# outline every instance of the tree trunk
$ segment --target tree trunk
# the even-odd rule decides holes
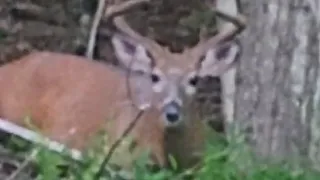
[[[223,75],[222,75],[221,79],[222,93],[222,101],[224,106],[223,111],[224,116],[225,124],[227,127],[233,121],[234,109],[234,105],[235,85],[235,77],[236,69],[230,69],[230,70]],[[224,12],[234,16],[238,14],[238,8],[236,4],[235,0],[217,0],[216,7],[220,10]],[[224,21],[219,20],[218,22],[218,26],[221,27],[223,23],[227,23]]]
[[[319,47],[320,0],[259,0],[255,1],[247,0],[241,0],[245,13],[249,17],[248,26],[241,39],[243,50],[237,73],[234,119],[239,126],[250,138],[250,142],[258,153],[262,155],[274,155],[284,157],[288,155],[300,155],[312,157],[315,162],[320,163],[320,122],[318,114],[319,110],[318,103],[320,98]]]

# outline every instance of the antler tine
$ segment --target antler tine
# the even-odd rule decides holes
[[[163,50],[161,46],[153,40],[149,38],[143,36],[131,28],[122,15],[123,13],[133,9],[138,6],[147,3],[148,3],[152,0],[130,0],[122,3],[118,5],[113,5],[106,10],[105,17],[108,17],[108,19],[112,19],[114,24],[117,29],[118,30],[131,38],[135,41],[142,44],[143,46],[149,50],[152,54],[156,56]]]
[[[87,57],[92,58],[93,54],[94,45],[96,40],[96,37],[95,39],[97,33],[98,27],[103,16],[108,21],[113,18],[113,17],[126,12],[142,4],[150,2],[150,0],[131,0],[123,2],[118,5],[115,4],[111,5],[107,5],[106,0],[99,0],[98,5],[98,7],[94,17],[92,26],[90,32],[89,38],[88,47],[86,54]]]
[[[199,55],[215,45],[228,39],[233,37],[244,30],[246,26],[246,17],[240,14],[236,16],[235,17],[222,12],[217,10],[215,10],[217,16],[228,21],[232,23],[232,24],[226,23],[219,31],[219,33],[205,41],[203,40],[199,41],[199,42],[193,49],[193,51]]]
[[[119,4],[114,4],[107,7],[105,11],[104,17],[108,19],[110,18],[111,19],[114,17],[134,9],[137,7],[142,5],[143,4],[150,3],[151,0],[129,0],[127,1],[122,2]]]
[[[151,39],[143,36],[131,28],[125,20],[123,16],[119,16],[114,18],[114,23],[118,30],[132,38],[137,42],[140,43],[152,53],[155,55],[158,53],[160,53],[163,49],[161,46]]]

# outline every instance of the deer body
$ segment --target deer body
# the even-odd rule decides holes
[[[138,109],[132,106],[131,101],[128,97],[125,73],[115,67],[72,55],[49,52],[35,52],[0,67],[0,118],[9,120],[20,126],[27,127],[24,117],[30,116],[32,123],[45,136],[75,149],[84,150],[98,131],[105,130],[108,136],[108,145],[114,142],[121,134],[138,113]],[[165,166],[167,162],[167,154],[175,155],[178,161],[183,166],[187,166],[198,159],[197,152],[202,150],[205,137],[204,130],[205,124],[201,121],[189,121],[181,128],[166,130],[164,124],[161,119],[162,115],[156,108],[150,107],[144,113],[130,134],[131,134],[139,147],[136,151],[150,148],[155,161],[161,166]],[[131,167],[125,158],[132,158],[126,154],[121,158],[122,162],[114,161],[122,166]]]
[[[89,140],[100,130],[104,129],[110,134],[111,142],[120,137],[121,133],[134,118],[138,112],[131,104],[127,96],[127,90],[124,73],[111,66],[106,65],[76,56],[56,53],[44,52],[35,52],[11,63],[0,67],[0,117],[11,121],[22,126],[26,126],[23,120],[25,116],[30,115],[33,124],[46,136],[74,148],[82,150],[87,147]],[[145,112],[132,132],[134,136],[140,137],[137,141],[149,147],[152,147],[159,159],[160,163],[164,163],[163,140],[163,127],[158,119],[159,113],[152,109]],[[107,127],[108,120],[111,124]]]

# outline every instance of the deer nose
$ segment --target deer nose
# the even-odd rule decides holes
[[[178,103],[174,102],[172,102],[168,103],[168,104],[164,106],[164,111],[166,120],[171,124],[178,122],[180,119],[180,107]]]
[[[173,123],[179,120],[179,114],[177,113],[167,113],[166,116],[167,120],[171,123]]]

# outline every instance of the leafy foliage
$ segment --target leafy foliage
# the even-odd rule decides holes
[[[148,151],[144,152],[134,163],[134,167],[132,172],[126,171],[109,163],[104,169],[103,175],[99,180],[125,180],[129,179],[146,180],[182,180],[186,179],[203,180],[210,180],[214,179],[219,180],[271,180],[275,179],[280,180],[317,180],[320,176],[320,172],[313,170],[313,169],[300,166],[299,162],[271,163],[261,162],[254,156],[249,147],[245,145],[243,136],[238,135],[228,140],[223,136],[211,131],[207,131],[209,132],[204,156],[202,162],[189,169],[181,171],[177,169],[179,165],[175,160],[173,156],[169,156],[169,160],[172,168],[154,171],[149,167]],[[68,155],[67,150],[60,154],[50,151],[45,147],[30,144],[19,138],[13,137],[7,142],[7,146],[15,152],[19,152],[27,149],[33,151],[37,151],[35,162],[37,174],[35,180],[54,180],[58,179],[65,180],[97,180],[95,176],[105,155],[106,155],[110,147],[103,149],[104,145],[108,139],[104,132],[99,132],[94,141],[90,143],[89,148],[83,154],[83,158],[82,162],[73,160]],[[125,160],[126,156],[120,158]],[[115,153],[114,156],[120,157]],[[121,147],[116,150],[122,150]]]
[[[178,173],[174,168],[157,171],[156,172],[147,167],[148,157],[148,152],[144,153],[135,163],[133,172],[125,172],[115,168],[108,167],[102,179],[109,180],[123,180],[127,179],[150,180],[181,180],[187,177],[196,180],[210,180],[214,179],[221,180],[271,180],[275,179],[280,180],[315,180],[320,177],[320,173],[311,169],[305,168],[292,168],[289,162],[285,163],[267,164],[256,161],[248,148],[242,143],[236,144],[226,143],[226,140],[216,135],[212,135],[208,141],[206,151],[203,161],[195,167]],[[58,179],[72,180],[74,179],[93,180],[94,175],[97,170],[103,156],[103,152],[96,147],[85,152],[85,159],[82,163],[67,160],[60,155],[47,151],[43,147],[38,155],[36,162],[39,168],[39,174],[37,179],[47,179],[45,180]],[[173,163],[173,167],[177,166],[173,156],[170,163]],[[61,170],[61,164],[69,168]],[[94,144],[98,145],[102,141],[98,141]]]

